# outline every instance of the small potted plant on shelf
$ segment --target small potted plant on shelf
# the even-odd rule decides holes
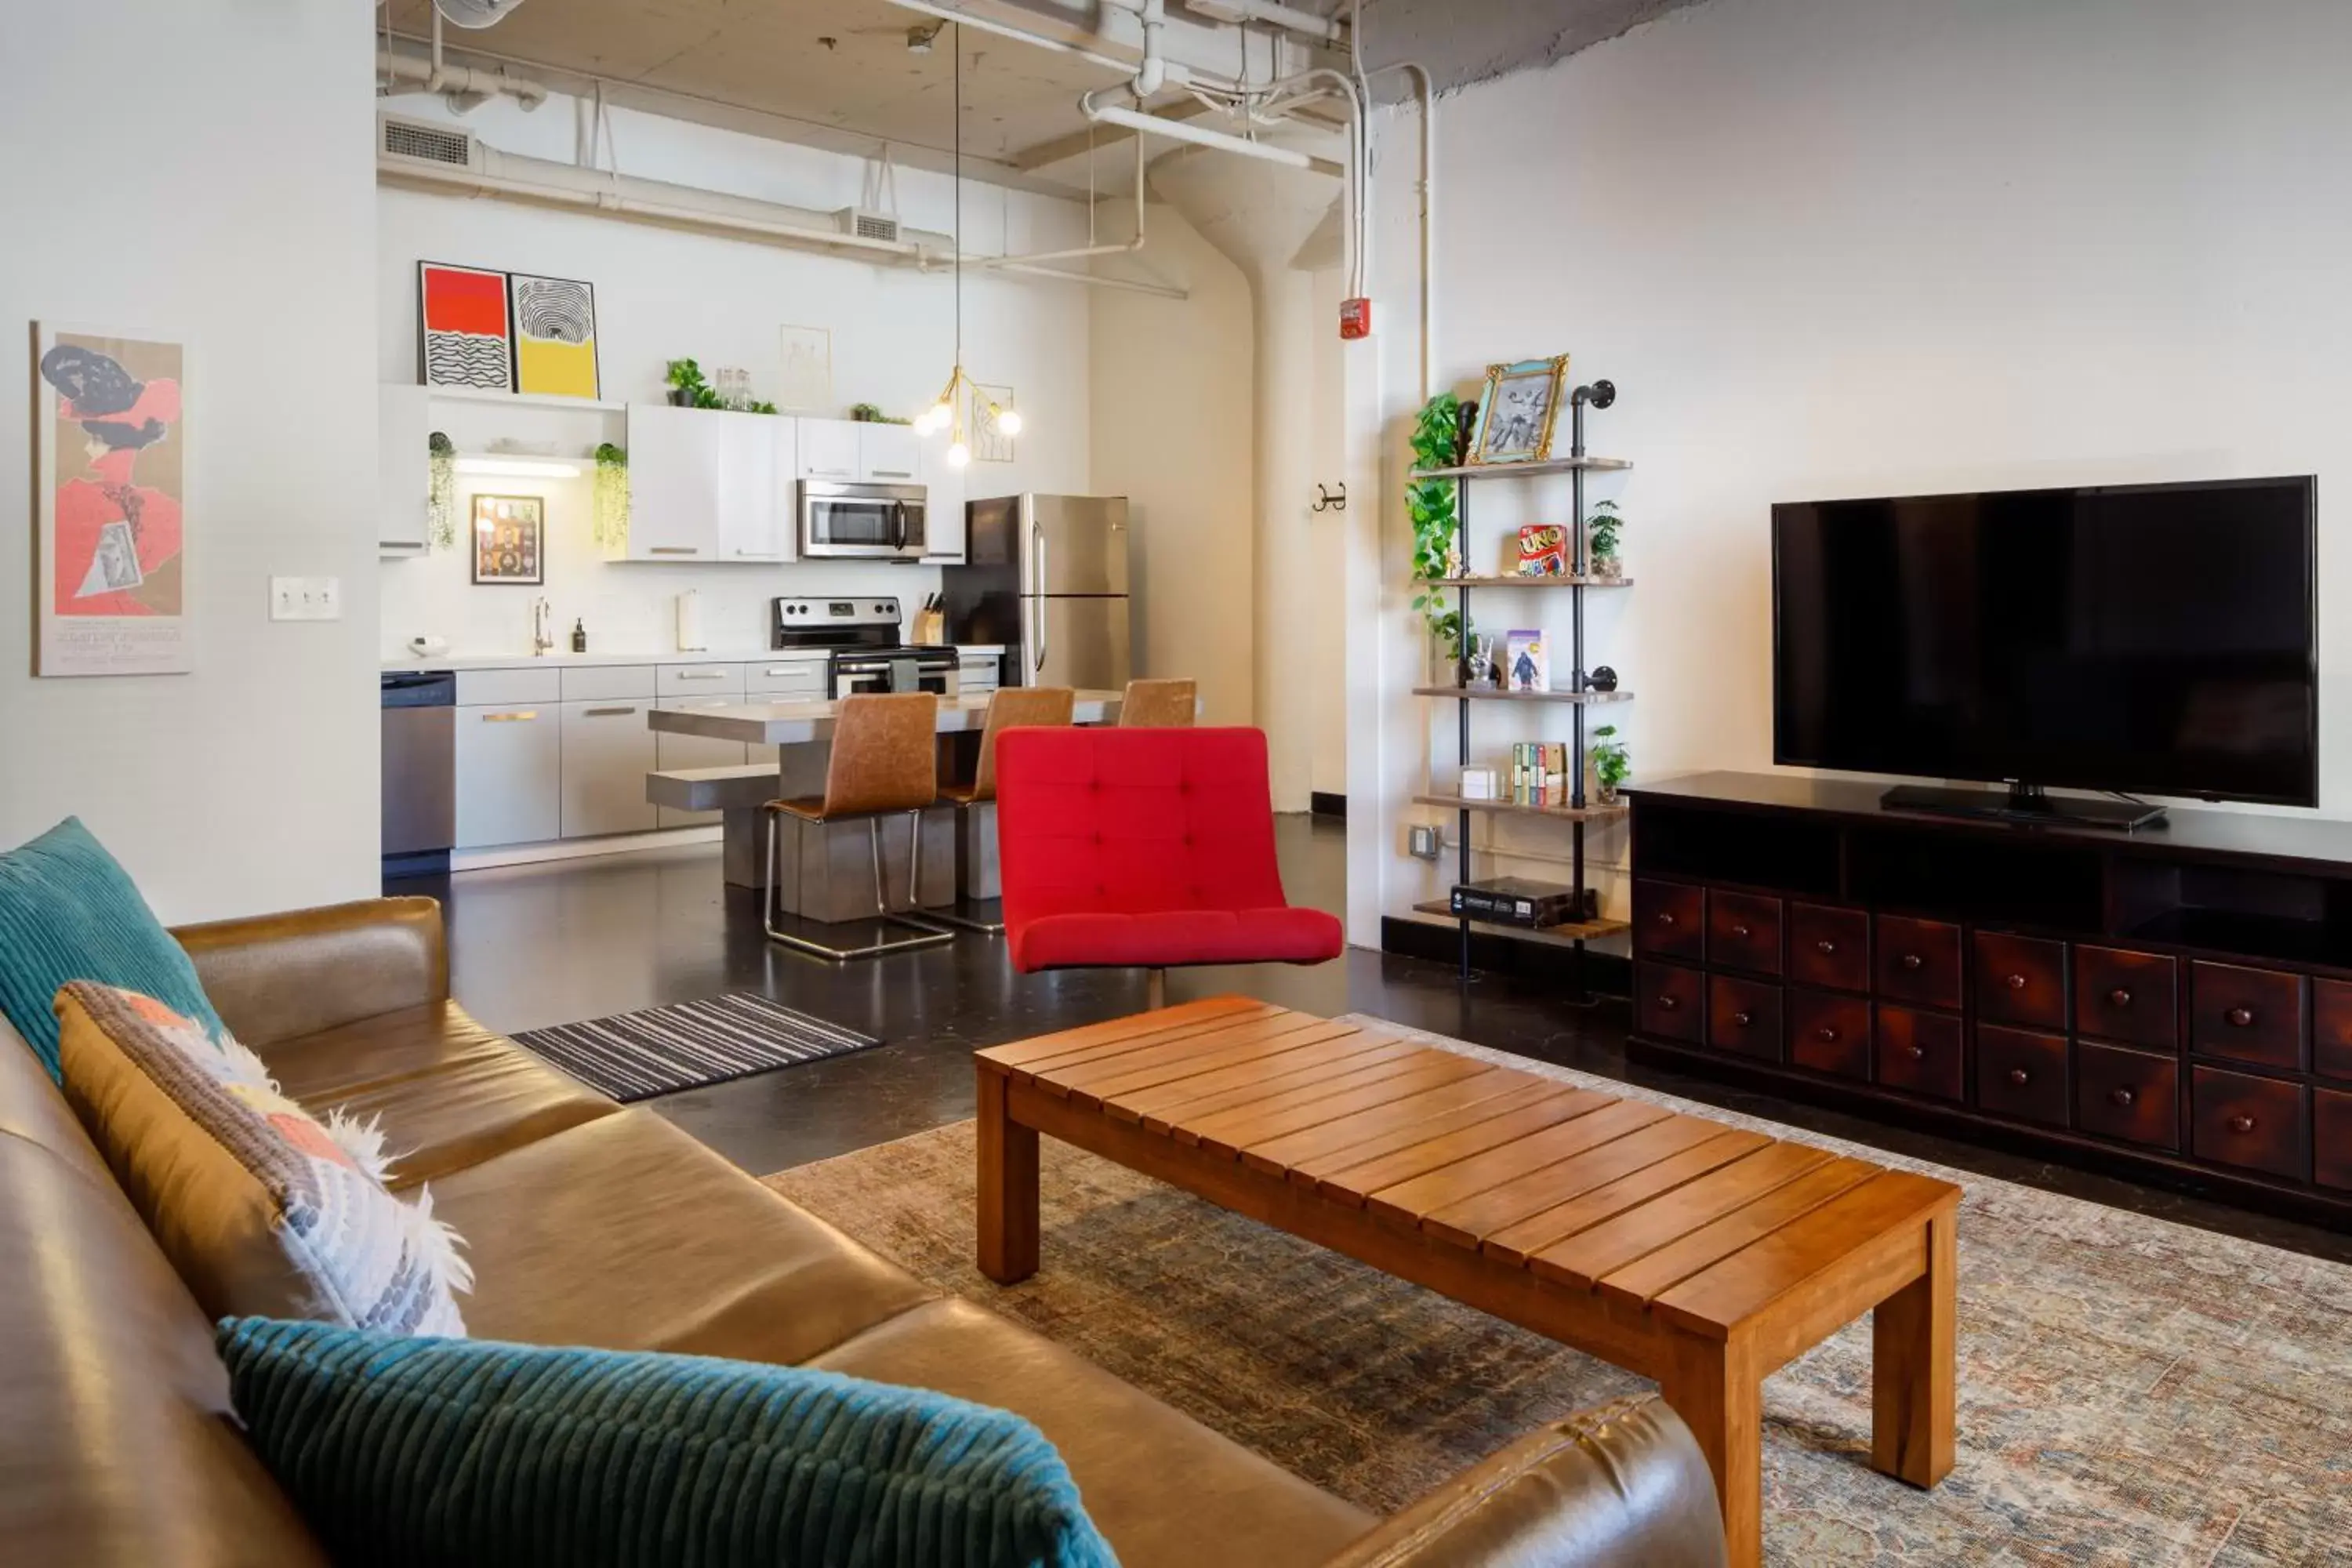
[[[705,409],[718,409],[725,406],[717,390],[707,382],[698,362],[690,357],[667,362],[667,378],[669,402],[675,406]]]
[[[1622,577],[1622,563],[1618,553],[1619,531],[1623,522],[1614,501],[1604,500],[1594,504],[1586,521],[1590,573],[1596,579],[1616,581]]]
[[[1594,775],[1596,803],[1606,807],[1619,804],[1621,785],[1630,777],[1630,760],[1625,745],[1616,738],[1617,731],[1614,725],[1603,725],[1593,731],[1589,749],[1589,754]]]

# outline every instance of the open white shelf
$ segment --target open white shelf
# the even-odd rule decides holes
[[[625,411],[625,402],[591,399],[558,395],[516,393],[495,389],[435,386],[425,389],[433,400],[597,413],[616,413]]]

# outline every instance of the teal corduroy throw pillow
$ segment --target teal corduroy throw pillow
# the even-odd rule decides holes
[[[57,992],[68,982],[80,979],[143,994],[200,1024],[216,1041],[225,1031],[186,953],[162,926],[122,867],[75,817],[69,817],[37,839],[0,855],[0,1011],[26,1039],[54,1079],[58,1077],[58,1025],[52,1007]]]
[[[341,1564],[708,1568],[814,1568],[833,1564],[898,1568],[1115,1568],[1115,1556],[1083,1511],[1076,1485],[1055,1448],[1023,1417],[940,1394],[805,1369],[699,1357],[395,1336],[323,1324],[249,1318],[223,1320],[216,1331],[236,1411],[257,1452]]]

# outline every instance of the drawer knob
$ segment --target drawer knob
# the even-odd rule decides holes
[[[1927,1053],[1923,1047],[1914,1044],[1906,1047],[1906,1052],[1910,1058],[1916,1061],[1924,1059]]]
[[[1745,924],[1734,924],[1730,929],[1731,935],[1736,939],[1746,940],[1752,934],[1750,927]]]
[[[1732,1016],[1732,1020],[1735,1025],[1741,1027],[1748,1026],[1753,1022],[1753,1016],[1750,1011],[1742,1009],[1735,1012]]]
[[[1825,955],[1833,954],[1837,950],[1837,945],[1834,941],[1827,939],[1821,939],[1815,944],[1817,951]]]
[[[2029,1083],[2031,1079],[2031,1073],[2022,1067],[2010,1068],[2007,1075],[2008,1080],[2011,1085],[2021,1087]]]
[[[1915,972],[1924,968],[1924,960],[1920,955],[1914,953],[1907,953],[1901,956],[1900,964],[1903,969]]]
[[[2239,1113],[2230,1117],[2228,1125],[2233,1132],[2243,1134],[2253,1131],[2257,1124],[2255,1118],[2250,1114]]]
[[[2252,1009],[2243,1005],[2231,1007],[2224,1015],[2225,1021],[2232,1026],[2242,1027],[2250,1026],[2254,1022],[2254,1015]]]
[[[1656,917],[1657,923],[1662,926],[1671,928],[1677,923],[1675,915],[1670,911],[1660,911]]]
[[[2118,987],[2108,993],[2107,999],[2111,1005],[2120,1008],[2129,1005],[2133,995],[2127,988]]]
[[[1834,1043],[1839,1037],[1839,1031],[1833,1026],[1824,1026],[1816,1030],[1816,1038],[1824,1044]]]
[[[1661,994],[1656,999],[1656,1004],[1661,1010],[1672,1012],[1679,1007],[1679,999],[1672,994]]]
[[[2027,984],[2027,978],[2024,974],[2013,973],[2005,977],[2005,983],[2011,990],[2023,990]]]
[[[2137,1096],[2135,1090],[2128,1087],[2118,1087],[2111,1091],[2109,1098],[2112,1103],[2119,1108],[2127,1109],[2136,1103]]]

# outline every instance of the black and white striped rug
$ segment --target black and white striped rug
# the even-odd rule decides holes
[[[519,1033],[515,1040],[586,1084],[624,1103],[874,1047],[883,1041],[782,1005],[757,994],[738,992],[695,1002],[662,1005],[586,1022]]]

